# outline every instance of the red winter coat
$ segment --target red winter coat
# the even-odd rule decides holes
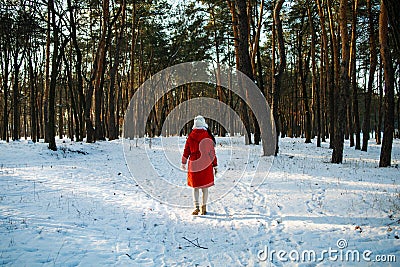
[[[214,185],[214,176],[213,167],[217,166],[217,160],[214,148],[214,144],[210,136],[206,130],[202,129],[193,129],[189,135],[186,142],[182,159],[182,164],[186,164],[188,158],[189,159],[188,168],[188,186],[195,188],[205,188]]]

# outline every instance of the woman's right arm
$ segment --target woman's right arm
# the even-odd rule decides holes
[[[182,164],[186,164],[187,163],[187,159],[188,159],[191,153],[190,150],[190,141],[189,137],[186,141],[184,150],[182,158]]]

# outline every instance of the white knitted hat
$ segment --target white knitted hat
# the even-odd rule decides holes
[[[206,122],[205,121],[204,117],[200,115],[199,115],[195,117],[194,122],[193,128],[208,128],[208,126]]]

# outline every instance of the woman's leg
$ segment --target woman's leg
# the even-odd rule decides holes
[[[195,209],[192,213],[192,215],[198,215],[200,211],[199,206],[199,190],[198,188],[194,188],[193,191],[193,199],[195,207]]]
[[[197,210],[199,207],[199,188],[194,188],[193,191],[193,199],[195,207]]]
[[[208,198],[208,188],[202,188],[202,199],[201,214],[204,215],[207,213],[206,210],[206,205]]]
[[[202,188],[202,205],[206,205],[207,204],[208,196],[208,188]]]

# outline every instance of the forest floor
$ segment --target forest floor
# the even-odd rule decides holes
[[[240,171],[248,162],[249,158],[235,158],[242,166],[230,164],[232,153],[224,153],[233,147],[244,151],[249,147],[242,144],[242,138],[235,137],[235,142],[228,143],[225,138],[217,138],[217,154],[219,162],[219,178],[210,190],[209,214],[205,216],[191,216],[192,207],[171,206],[143,192],[140,185],[131,175],[126,162],[121,140],[98,142],[91,144],[61,140],[57,140],[58,152],[47,150],[47,144],[27,141],[0,143],[0,266],[245,266],[281,266],[289,263],[307,266],[323,265],[342,266],[375,266],[379,262],[386,262],[385,266],[400,266],[400,140],[393,141],[392,167],[378,168],[380,148],[371,141],[368,152],[357,151],[345,144],[344,164],[329,164],[331,152],[326,142],[320,149],[315,144],[305,144],[303,139],[280,139],[280,154],[274,158],[271,168],[265,172],[266,178],[252,191],[247,179],[254,170],[244,170],[240,179],[229,180],[229,172],[236,168]],[[154,138],[152,147],[146,150],[155,154],[150,157],[154,168],[160,168],[163,177],[184,186],[186,174],[173,167],[161,157],[157,146],[160,140]],[[143,160],[139,147],[148,145],[148,140],[142,140],[132,150],[139,163]],[[232,187],[216,199],[217,192],[230,183]],[[179,154],[185,139],[174,137],[167,140],[177,139],[181,146],[174,151]],[[190,202],[191,196],[188,188],[186,197]],[[161,168],[169,168],[172,172],[165,171]]]

